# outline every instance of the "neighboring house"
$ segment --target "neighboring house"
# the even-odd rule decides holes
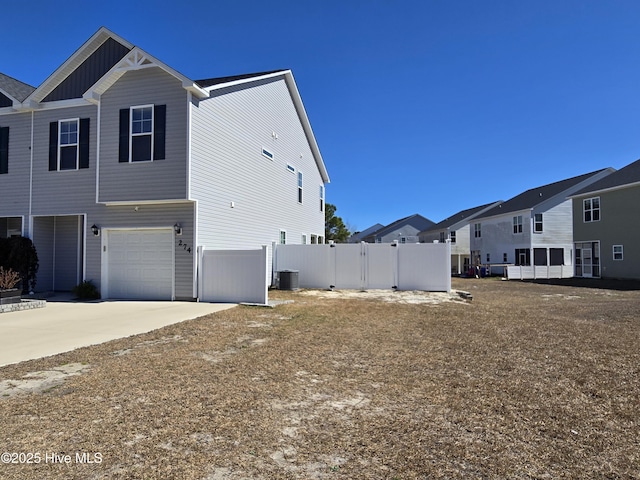
[[[468,271],[471,266],[470,249],[470,221],[492,208],[500,204],[502,201],[495,202],[461,211],[432,226],[432,227],[418,234],[420,243],[431,243],[435,241],[442,243],[450,240],[451,246],[451,260],[452,274],[458,275]]]
[[[640,203],[640,159],[575,193],[571,197],[573,204],[573,227],[575,262],[575,276],[629,279],[640,279]]]
[[[369,243],[391,243],[395,241],[402,243],[418,243],[418,233],[434,225],[434,222],[418,214],[415,214],[398,220],[367,235],[362,237],[362,241]]]
[[[503,265],[508,264],[523,266],[572,266],[573,235],[572,220],[572,201],[566,197],[611,174],[615,169],[608,168],[528,190],[494,207],[473,219],[470,225],[470,240],[471,258],[473,265],[501,265],[492,269],[492,273],[503,273]]]
[[[100,29],[36,89],[4,75],[0,76],[0,236],[20,233],[34,240],[40,261],[37,289],[65,291],[84,280],[93,280],[105,298],[188,299],[197,298],[198,247],[218,249],[259,248],[274,243],[323,243],[325,188],[329,178],[291,71],[284,70],[194,81],[104,28]]]
[[[347,243],[360,243],[364,237],[375,232],[376,231],[384,227],[382,224],[378,223],[360,232],[357,232],[353,234],[348,238]]]

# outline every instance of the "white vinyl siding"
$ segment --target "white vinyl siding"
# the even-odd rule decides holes
[[[289,239],[300,239],[303,232],[316,237],[324,232],[324,216],[315,201],[299,204],[295,190],[297,176],[293,176],[287,164],[304,173],[304,183],[317,185],[323,182],[286,84],[283,79],[272,79],[249,87],[237,86],[213,93],[212,98],[194,103],[192,107],[192,141],[191,197],[198,202],[198,244],[211,248],[254,248],[279,242],[279,228],[286,230]],[[274,156],[273,161],[267,161],[258,154],[262,149],[268,149]],[[269,247],[269,262],[272,253]],[[277,133],[277,140],[271,135]],[[232,201],[235,208],[229,207]]]

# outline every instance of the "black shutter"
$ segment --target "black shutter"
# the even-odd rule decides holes
[[[166,126],[166,105],[154,105],[154,153],[153,160],[160,160],[165,159],[165,148]]]
[[[57,170],[58,144],[58,122],[50,122],[49,154],[49,170],[53,171]]]
[[[8,149],[9,131],[9,127],[1,127],[0,130],[0,174],[8,174]]]
[[[130,127],[129,125],[130,111],[127,107],[127,109],[121,109],[119,117],[119,162],[129,162],[129,137]]]
[[[89,147],[90,125],[90,118],[85,118],[80,120],[79,125],[80,130],[79,135],[79,169],[89,168]]]

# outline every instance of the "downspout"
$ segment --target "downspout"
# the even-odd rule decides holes
[[[33,239],[33,231],[32,208],[32,203],[33,181],[33,161],[34,127],[34,115],[35,113],[32,109],[31,121],[30,144],[29,151],[30,149],[30,166],[29,189],[29,209],[28,213],[29,223],[29,227],[28,238]],[[24,232],[24,224],[23,226],[23,234]]]

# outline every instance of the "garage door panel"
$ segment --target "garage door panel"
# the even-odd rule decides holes
[[[172,229],[164,230],[118,230],[108,232],[107,270],[108,280],[108,297],[113,298],[139,299],[152,300],[171,300],[173,293],[174,257],[173,244],[174,240]]]

